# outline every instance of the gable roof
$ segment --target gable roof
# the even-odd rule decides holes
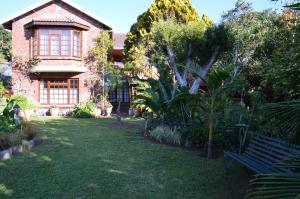
[[[74,8],[88,16],[107,27],[109,29],[113,29],[113,25],[109,22],[105,20],[84,8],[80,6],[71,0],[41,0],[41,1],[20,11],[15,13],[12,15],[2,20],[0,20],[0,25],[2,25],[5,27],[9,27],[9,23],[10,24],[17,18],[43,6],[49,3],[59,1],[63,2],[68,5]]]

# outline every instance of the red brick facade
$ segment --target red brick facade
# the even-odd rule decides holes
[[[40,61],[37,65],[48,66],[57,66],[65,68],[77,66],[84,66],[87,71],[82,73],[78,72],[48,72],[32,73],[28,79],[23,71],[18,70],[18,68],[13,66],[13,71],[12,80],[14,93],[24,95],[28,97],[39,105],[39,80],[44,79],[54,79],[77,78],[79,79],[79,102],[88,101],[93,94],[93,82],[96,75],[85,63],[84,58],[87,57],[89,51],[94,45],[96,37],[98,36],[101,29],[110,29],[98,21],[76,9],[62,1],[51,1],[35,10],[18,17],[11,23],[12,33],[13,62],[20,58],[27,60],[33,58],[34,32],[34,28],[27,29],[23,26],[34,20],[64,19],[66,18],[89,27],[89,30],[82,30],[82,54],[81,58],[63,57],[56,56],[40,57]]]

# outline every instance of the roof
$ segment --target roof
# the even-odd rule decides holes
[[[86,30],[89,30],[90,27],[74,20],[67,17],[59,19],[43,19],[33,20],[30,22],[26,24],[25,23],[25,28],[30,28],[34,26],[39,26],[43,25],[50,26],[71,26],[79,28]]]
[[[126,39],[126,34],[124,33],[114,33],[113,36],[113,46],[115,50],[120,50],[124,49],[124,43]]]
[[[15,19],[20,17],[45,5],[52,2],[59,1],[63,2],[90,17],[109,28],[109,29],[113,29],[113,25],[109,22],[105,20],[84,8],[75,3],[71,0],[41,0],[41,1],[20,11],[2,20],[0,20],[0,24],[1,24],[4,26],[9,26],[8,24],[12,23]]]

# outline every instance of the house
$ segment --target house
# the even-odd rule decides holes
[[[88,55],[89,50],[94,46],[97,37],[101,30],[113,31],[113,27],[110,23],[81,7],[70,0],[44,0],[15,14],[0,22],[5,29],[11,30],[12,34],[12,49],[13,53],[12,64],[12,89],[15,94],[25,95],[32,101],[38,104],[40,112],[45,113],[52,106],[60,107],[62,113],[72,109],[77,103],[88,101],[95,93],[95,87],[99,88],[102,84],[102,80],[95,81],[96,75],[94,70],[86,64],[85,59]],[[115,52],[116,58],[114,58],[115,63],[120,64],[121,62],[120,52],[124,39],[121,35]],[[122,94],[122,100],[129,104],[128,91],[124,86],[125,90],[119,91],[118,100]],[[35,58],[39,61],[29,68],[19,67],[24,65],[23,60],[31,60]]]

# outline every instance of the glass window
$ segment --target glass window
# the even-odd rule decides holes
[[[80,43],[81,41],[80,36],[80,32],[78,31],[74,31],[73,46],[73,55],[76,57],[80,57],[81,55],[81,47]]]
[[[43,104],[74,104],[78,103],[79,92],[78,79],[70,79],[66,80],[51,80],[45,81],[47,80],[41,80],[40,83],[40,103]]]
[[[71,30],[69,29],[65,29],[61,30],[57,29],[42,29],[38,30],[37,30],[35,35],[34,42],[34,55],[51,56],[71,56]],[[38,32],[39,30],[39,35],[38,37]],[[36,47],[38,46],[39,48]]]

